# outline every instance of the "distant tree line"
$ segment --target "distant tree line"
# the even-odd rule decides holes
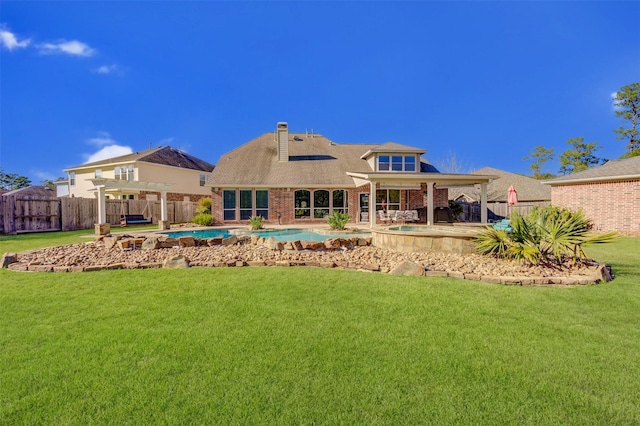
[[[616,92],[614,99],[615,113],[623,121],[623,125],[613,131],[618,140],[626,141],[625,153],[619,158],[628,158],[640,155],[640,132],[639,128],[640,122],[640,83],[633,83],[624,86]],[[559,155],[560,167],[558,173],[564,175],[578,172],[605,163],[606,159],[599,158],[593,153],[600,148],[596,142],[584,143],[584,137],[576,137],[566,141],[571,147]],[[549,179],[555,176],[551,173],[544,171],[544,165],[555,156],[554,149],[538,145],[522,160],[532,160],[530,170],[535,179]]]

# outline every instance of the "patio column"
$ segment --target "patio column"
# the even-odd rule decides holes
[[[427,225],[434,225],[434,182],[427,182]]]
[[[106,203],[105,186],[97,186],[98,206],[98,222],[95,226],[95,231],[96,235],[106,235],[110,233],[110,225],[106,221]]]
[[[161,230],[165,230],[170,228],[169,221],[168,222],[167,203],[167,191],[161,191],[161,216],[159,222],[158,220],[159,229]]]
[[[376,200],[376,184],[374,181],[370,181],[369,209],[369,218],[370,228],[375,227],[376,223],[376,212],[375,208],[376,208],[375,204]]]
[[[485,224],[488,222],[487,217],[488,219],[487,206],[487,183],[482,183],[480,184],[481,192],[481,223]]]

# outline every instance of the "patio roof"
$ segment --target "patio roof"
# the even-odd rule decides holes
[[[106,190],[118,189],[119,190],[149,190],[162,192],[163,191],[168,191],[175,185],[171,183],[145,182],[146,181],[133,181],[104,178],[89,179],[96,188],[102,187]]]
[[[387,186],[393,185],[397,185],[403,188],[408,187],[419,187],[423,183],[433,182],[434,184],[442,186],[449,185],[472,185],[476,184],[489,183],[500,176],[490,175],[449,174],[443,173],[408,173],[378,172],[369,173],[347,172],[347,175],[351,177],[357,186],[361,186],[370,182],[383,183]]]

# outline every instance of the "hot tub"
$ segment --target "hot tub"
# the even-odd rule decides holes
[[[472,254],[475,250],[475,236],[485,227],[472,226],[402,225],[372,230],[372,245],[378,247],[400,252],[442,252],[462,254]]]

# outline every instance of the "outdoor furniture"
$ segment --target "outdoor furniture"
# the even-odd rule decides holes
[[[126,226],[130,224],[149,224],[153,223],[151,218],[147,219],[144,218],[144,215],[140,214],[128,214],[126,215],[121,215],[120,221],[120,225],[122,226]]]
[[[510,220],[508,219],[503,219],[501,220],[496,222],[492,225],[494,229],[498,230],[502,230],[508,232],[514,231],[510,224]]]
[[[379,210],[378,212],[380,221],[384,223],[385,223],[388,221],[390,221],[390,217],[389,217],[388,213],[383,210]]]
[[[451,208],[447,207],[436,207],[434,210],[434,223],[454,223],[454,217]]]
[[[419,222],[420,220],[417,210],[410,210],[404,212],[405,217],[405,221],[410,222]]]
[[[389,211],[389,217],[392,222],[397,222],[395,223],[402,221],[404,222],[404,212],[399,210],[393,210]]]

